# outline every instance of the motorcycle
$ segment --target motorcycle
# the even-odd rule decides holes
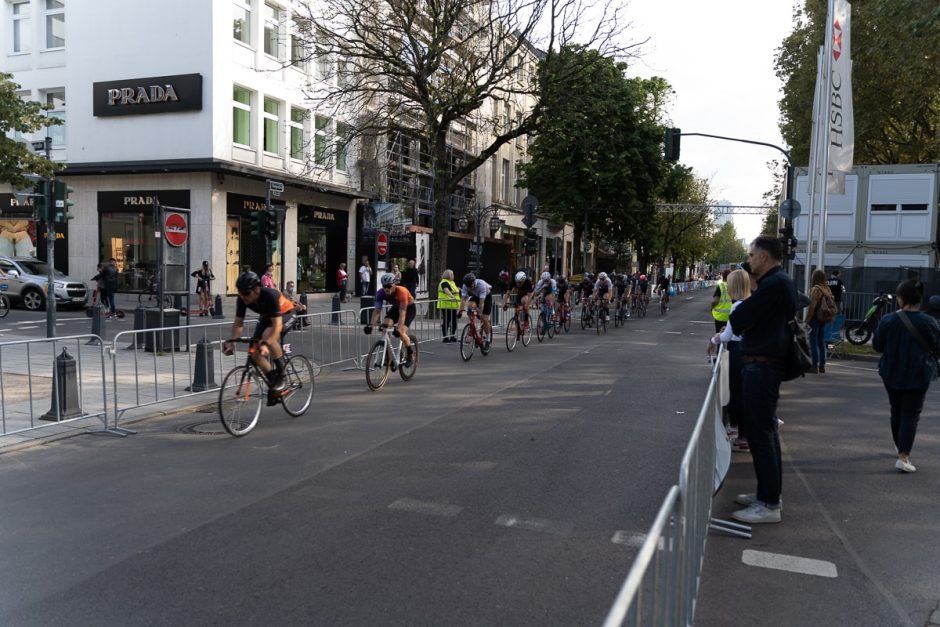
[[[863,345],[869,341],[881,318],[887,313],[894,311],[893,303],[894,297],[889,294],[882,293],[873,300],[862,320],[847,320],[845,324],[845,337],[852,345]]]

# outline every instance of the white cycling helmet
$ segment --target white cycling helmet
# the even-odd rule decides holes
[[[387,288],[392,286],[395,282],[395,278],[394,274],[390,273],[384,273],[381,277],[380,282],[383,288]]]
[[[521,282],[526,280],[527,276],[525,272],[524,271],[520,271],[516,273],[514,278],[516,282]]]
[[[541,275],[541,280],[546,281],[547,281],[551,279],[551,274],[548,272],[543,272]]]
[[[598,276],[598,280],[603,281],[607,279],[608,277],[606,273],[607,272],[601,272]]]

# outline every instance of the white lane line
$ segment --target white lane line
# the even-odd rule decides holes
[[[9,332],[13,329],[0,329],[0,333],[4,333]]]
[[[33,329],[38,328],[38,326],[24,326],[19,328],[22,330]]]
[[[742,561],[746,565],[810,575],[833,578],[838,577],[836,565],[831,562],[787,555],[753,550],[743,550]]]
[[[624,344],[634,345],[647,346],[657,346],[660,345],[656,342],[631,341],[625,341]]]
[[[643,533],[637,533],[621,530],[617,530],[611,538],[612,543],[623,545],[638,549],[642,547],[647,538],[647,534]],[[662,551],[664,544],[664,538],[660,537],[658,541],[658,549]]]
[[[712,325],[714,321],[695,320],[691,320],[686,322],[693,324],[703,324]]]
[[[496,519],[495,524],[502,526],[546,533],[554,535],[565,536],[570,534],[573,528],[572,523],[536,518],[524,518],[512,515],[501,515]]]
[[[422,501],[408,498],[402,498],[389,505],[388,508],[392,509],[417,513],[447,517],[455,517],[461,512],[463,508],[459,506],[447,504]]]
[[[681,335],[682,333],[683,332],[675,331],[666,331],[665,334],[674,334]]]

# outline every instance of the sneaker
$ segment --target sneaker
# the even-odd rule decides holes
[[[759,502],[755,502],[743,510],[735,511],[731,517],[738,521],[751,524],[777,523],[781,522],[781,511],[780,507],[771,507]]]
[[[743,494],[739,494],[735,497],[734,502],[739,505],[747,507],[752,505],[757,502],[756,495],[755,493],[747,493]],[[778,505],[778,509],[782,510],[782,496]]]
[[[825,367],[821,365],[818,369],[818,373],[825,373]]]
[[[898,459],[895,464],[895,468],[899,471],[905,473],[912,473],[916,472],[916,467],[908,461],[906,462],[900,459]]]
[[[738,452],[749,452],[749,445],[746,439],[738,437],[732,441],[732,450]]]

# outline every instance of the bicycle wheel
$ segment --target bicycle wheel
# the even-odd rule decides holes
[[[290,416],[298,417],[304,414],[311,404],[314,392],[314,376],[313,367],[308,359],[298,354],[289,358],[285,366],[285,382],[289,390],[281,399],[284,409]]]
[[[220,418],[223,426],[227,432],[234,436],[242,436],[250,432],[256,425],[260,415],[265,397],[265,389],[256,370],[247,366],[239,366],[231,370],[226,376],[220,389],[218,406]]]
[[[542,342],[547,332],[547,323],[545,319],[544,313],[540,313],[538,317],[537,322],[536,335],[539,342]]]
[[[471,360],[476,345],[476,341],[473,332],[472,334],[470,324],[467,324],[462,331],[460,341],[460,354],[464,362]]]
[[[621,322],[620,310],[621,312],[619,305],[618,305],[614,312],[614,316],[613,316],[615,328],[617,328],[621,325],[622,321]]]
[[[571,324],[571,314],[570,310],[567,306],[564,311],[563,320],[563,328],[566,334],[570,332]]]
[[[485,356],[489,354],[491,350],[492,346],[492,339],[493,333],[491,328],[488,334],[484,334],[481,329],[481,333],[483,338],[483,343],[480,349],[481,354]]]
[[[661,298],[660,303],[660,314],[661,316],[666,314],[667,308],[667,300],[663,298]]]
[[[517,339],[521,334],[517,319],[514,315],[506,326],[505,335],[506,346],[508,351],[512,352],[516,345]]]
[[[417,369],[419,360],[419,344],[417,338],[411,334],[410,338],[412,342],[413,353],[412,356],[412,361],[410,366],[406,367],[402,361],[398,369],[400,376],[403,381],[408,381],[413,377]]]
[[[10,307],[8,297],[0,295],[0,318],[6,317],[9,312]]]
[[[530,320],[527,320],[521,324],[523,324],[522,329],[522,342],[524,346],[528,346],[531,340],[532,334],[532,330]]]
[[[581,315],[580,318],[580,322],[582,330],[586,329],[588,322],[588,312],[586,307],[582,307]]]
[[[385,341],[380,340],[375,343],[366,359],[365,372],[367,384],[371,390],[376,391],[382,388],[388,379],[390,366],[390,361],[387,354]]]

